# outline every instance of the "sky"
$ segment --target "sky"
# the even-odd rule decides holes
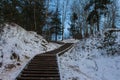
[[[115,12],[119,15],[116,17],[116,27],[120,28],[120,0],[115,0],[116,2],[117,12]]]
[[[66,16],[64,24],[65,25],[64,30],[64,38],[68,38],[70,36],[69,33],[68,29],[70,26],[69,25],[70,21],[71,9],[71,5],[73,1],[74,0],[58,0],[60,4],[59,5],[59,10],[61,14],[63,14],[63,11],[66,11]],[[57,5],[56,6],[57,0],[50,0],[50,4],[48,5],[50,5],[49,9],[50,11],[54,11],[55,10]],[[63,8],[64,4],[66,8],[64,9]],[[62,15],[61,16],[61,21],[62,19]],[[68,2],[67,3],[67,1],[68,1]],[[66,7],[66,5],[67,5],[67,6]]]

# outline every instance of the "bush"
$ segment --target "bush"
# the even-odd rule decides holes
[[[115,32],[108,31],[104,33],[104,37],[105,36],[102,42],[101,43],[101,47],[99,48],[104,49],[105,49],[107,53],[107,55],[115,55],[116,54],[118,49],[116,48],[118,48],[117,45],[118,47],[116,40],[117,36]]]
[[[14,53],[13,52],[10,58],[11,60],[16,59],[14,60],[20,61],[20,58],[18,54]]]

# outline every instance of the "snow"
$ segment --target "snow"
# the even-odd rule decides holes
[[[119,68],[120,64],[120,57],[117,57],[113,58],[106,58],[92,59],[93,60],[88,59],[76,60],[77,61],[72,60],[64,61],[66,62],[62,61],[61,63],[65,66],[62,66],[63,71],[62,69],[62,71],[63,75],[62,73],[63,79],[61,80],[73,80],[75,77],[75,80],[119,80],[120,72],[119,74],[120,70],[120,66]]]
[[[39,35],[34,32],[30,31],[27,31],[22,28],[16,24],[15,23],[11,23],[7,24],[7,22],[3,27],[2,32],[0,34],[1,35],[0,38],[0,63],[3,63],[2,64],[2,67],[1,64],[0,64],[1,67],[0,68],[0,80],[2,79],[3,80],[14,80],[16,77],[18,75],[28,62],[30,60],[36,55],[42,53],[43,53],[47,51],[52,50],[61,46],[61,45],[54,43],[49,43],[44,39],[43,38],[43,37]],[[3,55],[3,59],[2,57]],[[13,55],[14,54],[16,55]],[[17,57],[14,57],[15,56]]]
[[[68,43],[76,43],[80,40],[76,39],[66,39],[61,42]]]
[[[60,66],[61,77],[62,79],[60,80],[119,80],[120,78],[120,57],[119,55],[109,56],[105,55],[106,51],[106,49],[98,49],[97,46],[100,46],[100,42],[102,41],[103,36],[101,37],[91,37],[87,39],[80,40],[79,42],[75,43],[75,44],[72,49],[67,52],[61,56],[59,57],[60,63],[59,67]],[[120,43],[120,32],[117,33],[118,39],[117,37],[116,42]],[[120,54],[120,52],[117,53]],[[116,47],[115,45],[114,47]]]
[[[103,36],[101,37],[94,36],[87,39],[79,40],[71,39],[63,40],[64,43],[75,43],[72,49],[67,52],[61,56],[59,58],[60,64],[59,66],[62,80],[119,80],[120,76],[120,57],[119,55],[109,56],[105,55],[106,51],[105,50],[107,49],[98,49],[98,47],[99,45],[100,47]],[[5,24],[1,33],[0,34],[0,67],[0,79],[5,80],[15,80],[16,77],[30,60],[36,55],[47,51],[52,50],[61,46],[61,45],[54,43],[48,43],[42,36],[38,35],[34,32],[25,30],[16,24],[12,23],[10,24]],[[117,44],[120,45],[120,32],[116,32],[117,36],[118,36],[116,40]],[[17,54],[17,58],[14,57],[13,54]],[[1,67],[1,63],[3,63],[2,65]],[[120,54],[119,51],[118,54]]]
[[[52,42],[50,42],[47,46],[48,51],[55,49],[56,49],[62,45]]]

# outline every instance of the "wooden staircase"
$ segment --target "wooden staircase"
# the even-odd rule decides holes
[[[19,75],[16,79],[17,80],[60,80],[60,76],[58,66],[56,54],[61,51],[63,52],[61,53],[65,52],[62,50],[64,50],[72,45],[71,43],[68,43],[59,48],[55,50],[51,51],[35,56],[26,66]]]

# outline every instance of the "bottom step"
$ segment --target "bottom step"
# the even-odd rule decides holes
[[[60,80],[60,78],[56,77],[19,77],[15,80]]]

